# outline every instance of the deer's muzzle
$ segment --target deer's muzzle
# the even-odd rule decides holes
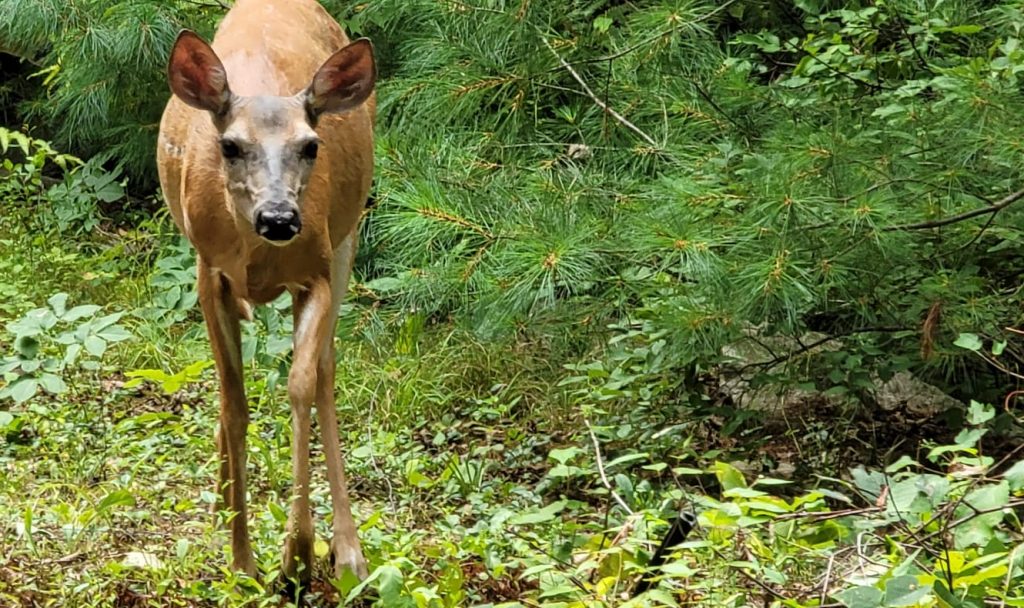
[[[295,238],[301,231],[302,225],[298,210],[294,207],[289,205],[268,205],[256,212],[255,219],[255,230],[260,237],[277,244],[283,244]]]

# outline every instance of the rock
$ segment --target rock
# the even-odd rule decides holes
[[[821,352],[841,349],[844,345],[840,339],[826,340],[827,334],[812,332],[801,337],[799,341],[781,336],[757,336],[758,328],[751,327],[746,332],[751,338],[726,346],[721,353],[733,361],[722,366],[720,373],[720,388],[738,407],[759,412],[784,412],[813,405],[831,408],[854,404],[854,398],[849,395],[826,395],[822,392],[778,385],[751,388],[749,381],[755,366],[771,363],[777,359],[784,359],[762,371],[781,372],[787,353],[793,353],[812,344],[821,343],[787,361],[791,364],[801,357],[811,357]],[[876,374],[872,379],[874,396],[879,407],[886,411],[901,410],[914,418],[927,418],[947,409],[960,406],[959,402],[933,386],[904,371],[883,382]]]
[[[885,411],[892,411],[901,408],[909,414],[924,418],[928,418],[948,409],[962,406],[960,402],[944,393],[939,389],[918,379],[906,371],[895,374],[889,381],[883,382],[879,379],[875,379],[876,387],[875,396],[878,406]]]

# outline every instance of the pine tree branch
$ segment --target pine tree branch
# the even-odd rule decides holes
[[[1024,198],[1024,189],[1017,191],[986,207],[976,209],[946,218],[910,224],[906,224],[884,227],[883,231],[902,231],[926,229],[940,227],[967,220],[979,216],[987,214],[995,214],[1023,198]]]
[[[614,110],[605,102],[595,95],[586,82],[574,68],[560,55],[556,51],[549,42],[546,37],[540,36],[545,45],[561,64],[573,77],[581,86],[585,94],[597,105],[623,125],[638,135],[653,148],[661,150],[661,146],[651,137],[633,123]]]
[[[569,62],[572,65],[579,65],[609,61],[622,57],[642,48],[668,35],[675,33],[683,25],[677,25],[661,31],[627,48],[609,55],[600,57]],[[686,23],[685,25],[690,25],[703,22],[710,19],[730,6],[739,0],[729,0],[708,13]]]

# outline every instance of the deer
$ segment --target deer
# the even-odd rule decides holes
[[[351,42],[338,23],[314,0],[238,0],[225,16],[210,45],[190,29],[181,31],[170,52],[166,76],[172,93],[160,122],[157,150],[159,180],[174,223],[196,251],[197,290],[219,384],[219,417],[215,438],[220,463],[216,510],[228,510],[232,570],[258,576],[247,525],[246,490],[246,434],[250,418],[243,378],[239,321],[252,318],[252,306],[270,302],[287,291],[292,299],[294,321],[292,363],[286,380],[291,411],[292,491],[281,570],[289,580],[308,581],[313,570],[315,537],[309,499],[311,414],[315,405],[326,463],[333,517],[329,556],[337,578],[347,570],[365,579],[367,568],[351,510],[335,405],[335,333],[340,304],[345,296],[357,248],[358,227],[372,184],[376,68],[372,43],[364,37]]]

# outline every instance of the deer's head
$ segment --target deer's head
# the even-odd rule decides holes
[[[257,235],[274,244],[283,245],[295,238],[302,230],[303,196],[318,155],[320,143],[315,126],[324,113],[345,112],[362,104],[373,91],[376,73],[372,46],[367,38],[356,40],[327,59],[304,90],[291,97],[263,96],[246,97],[233,94],[229,88],[225,68],[213,49],[195,33],[187,30],[180,34],[172,50],[168,68],[169,83],[174,94],[189,106],[210,112],[219,136],[219,160],[223,165],[228,200],[237,218],[250,223]]]

